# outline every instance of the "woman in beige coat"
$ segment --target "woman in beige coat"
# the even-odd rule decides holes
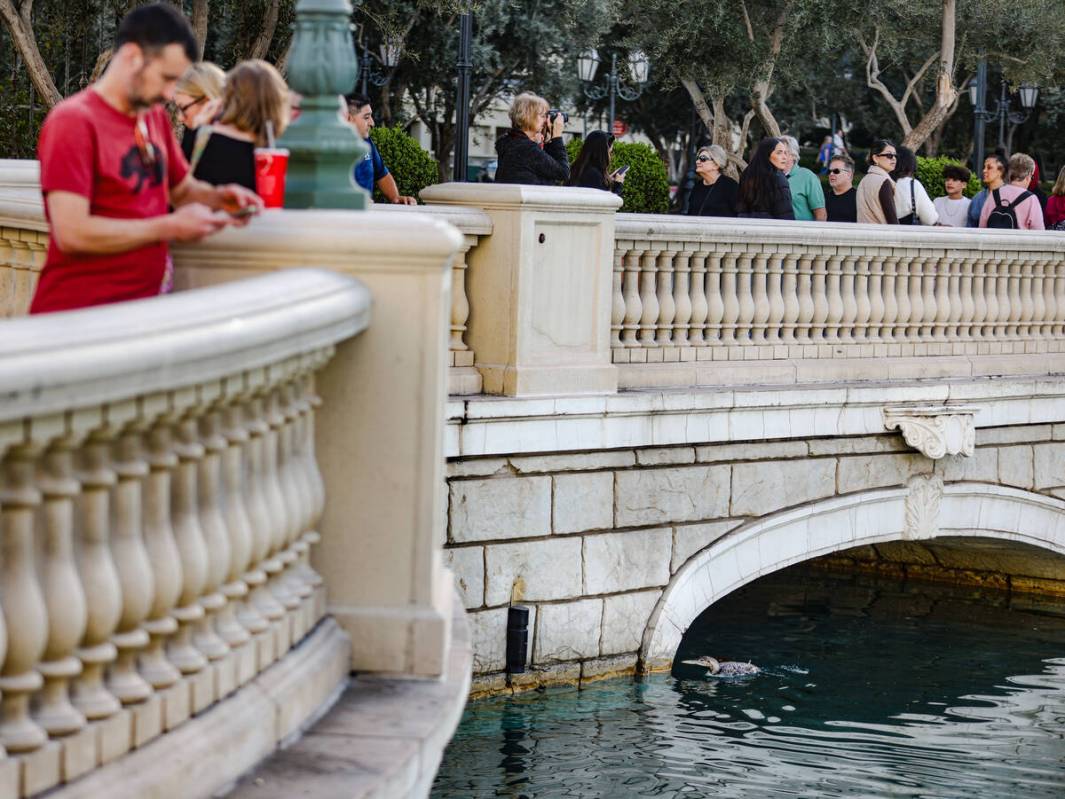
[[[885,224],[898,224],[895,200],[895,185],[889,173],[894,169],[898,157],[895,145],[888,140],[878,140],[873,143],[868,162],[869,168],[866,175],[859,184],[856,199],[858,223]]]

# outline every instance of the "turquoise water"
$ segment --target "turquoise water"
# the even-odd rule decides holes
[[[640,682],[620,678],[577,689],[556,689],[471,703],[445,756],[432,795],[436,799],[595,797],[948,797],[1065,797],[1065,617],[1065,609],[997,594],[916,585],[878,584],[788,570],[731,595],[701,616],[685,639],[681,657],[710,654],[721,659],[752,660],[766,671],[755,678],[726,680],[704,677],[701,669],[682,666],[671,675],[656,675]]]

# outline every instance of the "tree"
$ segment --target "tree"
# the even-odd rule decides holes
[[[53,80],[47,65],[41,55],[34,32],[32,18],[33,0],[19,0],[17,7],[14,0],[0,0],[0,14],[9,32],[14,45],[26,67],[36,92],[49,109],[60,101],[62,97]]]

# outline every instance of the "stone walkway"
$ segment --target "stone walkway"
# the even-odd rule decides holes
[[[229,799],[393,799],[427,796],[444,750],[458,724],[469,691],[472,666],[472,652],[469,629],[461,601],[456,597],[453,606],[451,642],[448,669],[442,680],[432,682],[355,676],[332,708],[299,739],[277,753],[241,780],[228,795]]]

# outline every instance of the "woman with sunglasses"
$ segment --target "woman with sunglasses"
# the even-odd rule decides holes
[[[193,64],[176,84],[173,103],[178,112],[178,117],[184,128],[181,146],[187,160],[191,156],[194,143],[194,130],[213,116],[217,111],[217,103],[222,94],[225,81],[225,74],[222,69],[213,63],[204,61]]]
[[[700,148],[695,159],[695,171],[698,178],[690,194],[686,214],[696,216],[735,217],[737,213],[736,207],[738,188],[737,182],[721,172],[727,165],[727,155],[724,149],[717,144]]]
[[[738,217],[753,218],[795,220],[789,183],[785,173],[790,167],[790,155],[786,143],[781,139],[770,137],[762,140],[740,179],[737,195],[737,213]]]
[[[874,141],[868,161],[869,168],[865,177],[859,183],[857,197],[857,222],[869,224],[898,224],[895,194],[895,185],[890,174],[894,168],[898,157],[896,146],[890,141],[881,139]]]
[[[571,168],[570,186],[599,189],[620,194],[625,178],[625,172],[619,169],[607,174],[613,154],[614,137],[603,130],[596,130],[589,133],[585,139],[580,152]]]

